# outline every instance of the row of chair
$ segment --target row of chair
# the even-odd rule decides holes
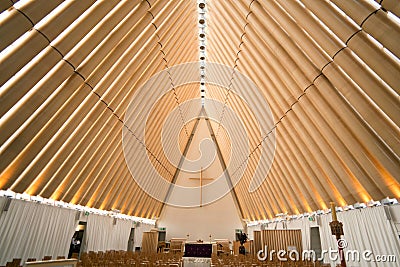
[[[10,262],[7,262],[6,265],[6,267],[19,267],[21,263],[21,259],[14,259]]]
[[[78,266],[83,267],[105,267],[118,266],[116,267],[138,266],[142,267],[149,266],[173,266],[177,267],[182,266],[182,253],[138,253],[123,251],[113,251],[100,252],[94,252],[82,253],[81,260],[78,264]]]
[[[1,267],[18,267],[22,265],[22,259],[18,258],[19,259],[14,259],[10,262],[8,262],[7,261],[6,266],[0,266]],[[52,256],[45,256],[40,260],[43,261],[47,261],[52,260]],[[29,258],[25,261],[28,262],[34,262],[38,260],[35,258]],[[57,259],[65,259],[65,256],[58,256]]]
[[[140,267],[153,266],[163,266],[168,267],[172,266],[177,267],[183,266],[183,253],[138,253],[122,251],[108,251],[106,252],[91,252],[83,254],[79,263],[78,266],[85,267],[105,267],[118,266],[122,267],[129,266],[136,266]],[[320,267],[331,266],[319,263],[321,262],[303,261],[281,261],[277,260],[269,261],[261,261],[255,256],[250,254],[246,255],[218,254],[213,253],[211,260],[211,266],[214,267],[220,266],[229,267],[234,267],[238,266],[251,267],[261,266],[266,267]]]
[[[141,267],[152,266],[179,267],[183,265],[183,253],[138,253],[123,251],[110,250],[105,252],[90,252],[82,254],[81,259],[78,263],[78,267],[121,267],[136,266]],[[266,267],[320,267],[331,266],[322,264],[320,262],[304,261],[280,261],[276,260],[270,261],[261,261],[253,255],[212,254],[211,265],[213,267],[225,266],[226,267],[230,266],[234,267],[238,266],[251,267],[261,266]],[[6,267],[19,267],[21,264],[21,259],[14,259],[13,261],[7,263]],[[41,260],[51,260],[52,256],[46,256]],[[33,257],[28,260],[28,262],[37,261]],[[56,258],[59,259],[65,259],[64,255]]]
[[[238,266],[251,267],[261,266],[266,267],[324,267],[331,266],[328,264],[323,264],[317,261],[316,262],[310,261],[280,261],[275,259],[271,261],[263,261],[259,260],[256,256],[250,254],[244,255],[229,255],[225,254],[217,255],[213,254],[211,259],[212,261],[211,266],[214,267],[224,266],[226,267],[230,266],[234,267]]]

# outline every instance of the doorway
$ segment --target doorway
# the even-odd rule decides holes
[[[79,223],[71,239],[70,247],[68,255],[68,258],[74,258],[79,259],[81,254],[84,250],[85,238],[86,222],[79,222]]]
[[[319,226],[315,226],[317,227],[311,227],[310,231],[311,249],[315,254],[315,260],[317,260],[321,258],[322,249],[321,246],[320,231]]]
[[[135,232],[135,228],[131,228],[131,229],[128,242],[128,246],[127,251],[134,251],[134,240]]]

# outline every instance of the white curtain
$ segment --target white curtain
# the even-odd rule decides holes
[[[120,250],[127,250],[128,243],[130,232],[133,227],[133,221],[131,221],[120,219],[115,219],[111,217],[104,216],[92,214],[90,214],[87,219],[85,251],[95,251]]]
[[[70,242],[76,227],[77,222],[75,220],[76,211],[47,205],[19,200],[13,198],[7,211],[2,210],[7,201],[6,197],[0,197],[0,266],[6,265],[6,261],[12,261],[13,258],[21,258],[23,263],[28,258],[35,258],[40,260],[45,256],[51,256],[55,258],[58,256],[68,256]]]
[[[367,267],[371,266],[398,267],[400,259],[400,246],[399,239],[394,229],[394,222],[388,218],[385,212],[385,206],[355,210],[338,213],[338,220],[342,222],[344,227],[344,236],[342,237],[346,242],[347,247],[344,252],[351,250],[356,250],[361,254],[360,261],[347,261],[347,266],[354,266]],[[331,234],[329,226],[331,219],[331,215],[321,216],[321,237],[322,249],[337,248],[336,240]],[[396,262],[388,262],[366,261],[362,259],[362,254],[367,251],[371,251],[373,253],[370,258],[378,256],[392,255],[396,257]],[[334,262],[326,260],[325,262],[329,262],[335,267]]]
[[[400,240],[394,223],[400,223],[400,205],[395,205],[386,207],[382,206],[348,211],[337,213],[339,221],[343,222],[344,230],[344,236],[341,238],[345,240],[346,249],[344,249],[345,253],[351,251],[358,251],[361,259],[353,261],[352,255],[348,258],[347,265],[349,267],[398,267],[400,260]],[[332,219],[331,214],[317,216],[312,221],[307,217],[293,220],[270,223],[264,229],[301,229],[302,235],[303,250],[311,250],[311,245],[310,228],[319,226],[321,241],[321,247],[323,251],[337,250],[338,246],[335,238],[331,233],[329,223]],[[362,253],[367,253],[366,256],[371,259],[377,256],[395,256],[395,262],[388,262],[368,261],[363,259]],[[330,263],[332,267],[339,263],[339,260],[336,261],[330,260],[329,255],[325,254],[324,263]],[[260,230],[260,225],[249,227],[249,231]],[[333,259],[337,254],[333,253]],[[371,251],[371,255],[367,254]]]
[[[338,219],[343,223],[344,233],[342,237],[345,241],[345,253],[349,251],[358,251],[360,254],[360,260],[353,261],[351,254],[347,263],[348,267],[373,267],[377,266],[392,267],[397,267],[400,260],[400,241],[394,224],[394,220],[387,216],[385,209],[394,213],[400,210],[400,205],[388,207],[380,206],[342,212],[337,213]],[[302,234],[303,250],[307,250],[311,249],[310,230],[311,227],[319,226],[320,232],[322,250],[328,251],[337,250],[338,247],[336,239],[331,233],[329,223],[332,219],[331,214],[316,216],[314,220],[310,220],[306,217],[296,220],[286,222],[274,223],[269,224],[267,228],[302,229]],[[380,255],[394,255],[397,262],[387,262],[367,261],[362,259],[362,253],[368,253],[369,250],[373,253],[370,258]],[[324,262],[329,263],[333,266],[339,265],[339,260],[335,261],[329,259],[329,255],[325,255]]]

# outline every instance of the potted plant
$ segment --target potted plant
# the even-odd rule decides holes
[[[246,233],[241,232],[238,236],[240,244],[239,249],[239,254],[245,255],[246,253],[245,249],[244,244],[247,242],[248,238]]]

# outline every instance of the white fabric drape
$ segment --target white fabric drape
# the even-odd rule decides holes
[[[349,250],[357,250],[361,255],[366,251],[371,251],[372,253],[371,258],[379,255],[394,255],[396,258],[396,262],[382,262],[366,261],[361,258],[360,261],[348,261],[348,266],[374,266],[397,267],[400,259],[400,246],[399,239],[393,230],[393,222],[387,218],[385,211],[385,207],[381,206],[382,207],[377,207],[350,211],[338,213],[338,220],[343,223],[344,231],[344,235],[342,238],[347,241],[347,245],[345,252]],[[336,249],[337,245],[335,239],[331,234],[329,227],[329,223],[331,220],[331,216],[321,216],[321,237],[322,249],[328,250],[329,248]],[[330,266],[335,266],[333,261]],[[400,209],[400,206],[395,207]]]
[[[90,214],[87,219],[85,251],[95,251],[120,250],[127,250],[128,242],[129,237],[131,228],[133,228],[133,223],[134,222],[120,219],[115,219],[111,217],[102,216],[100,215]]]
[[[383,206],[363,209],[353,210],[338,213],[338,220],[342,222],[344,227],[344,235],[342,237],[346,242],[345,252],[357,250],[360,254],[360,260],[353,261],[351,254],[347,262],[347,266],[358,267],[386,267],[397,266],[400,259],[400,241],[394,223],[397,223],[400,212],[400,205],[386,207]],[[336,239],[331,233],[329,223],[332,219],[331,214],[316,216],[314,220],[310,220],[306,217],[294,220],[270,223],[265,226],[265,229],[301,229],[302,233],[303,250],[311,250],[310,228],[319,226],[321,241],[321,249],[326,251],[338,250]],[[363,260],[362,255],[366,251],[372,251],[370,258],[383,255],[392,255],[396,257],[396,262],[379,262]],[[324,263],[330,263],[332,267],[340,261],[335,262],[329,259],[329,254],[324,257]],[[260,230],[260,225],[248,227],[249,231]],[[388,217],[385,211],[385,208],[392,216]]]
[[[0,221],[0,265],[3,266],[14,258],[21,258],[23,263],[28,258],[35,258],[40,260],[45,256],[51,256],[55,258],[58,256],[67,256],[69,249],[71,238],[76,227],[76,223],[75,219],[76,211],[62,208],[14,199],[12,199],[8,210],[3,212],[3,207],[7,200],[5,197],[0,197],[0,206],[1,210]]]

